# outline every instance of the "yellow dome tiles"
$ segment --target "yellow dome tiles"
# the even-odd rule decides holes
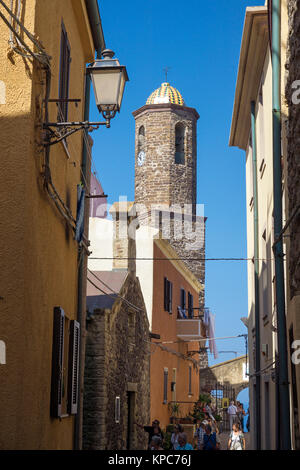
[[[150,95],[146,102],[147,105],[154,104],[170,103],[179,105],[183,106],[184,105],[184,101],[182,96],[178,90],[170,85],[169,83],[165,82],[163,84]]]

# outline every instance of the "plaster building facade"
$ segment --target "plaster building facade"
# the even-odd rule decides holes
[[[300,450],[300,365],[292,361],[292,357],[296,350],[292,343],[300,338],[300,220],[300,193],[299,189],[300,175],[300,162],[299,152],[300,144],[299,140],[300,136],[300,2],[295,0],[287,1],[288,31],[287,50],[285,80],[283,84],[286,97],[286,118],[283,130],[285,137],[285,164],[287,191],[286,196],[286,206],[287,218],[290,223],[287,233],[286,241],[287,253],[287,293],[286,297],[287,307],[287,325],[289,352],[289,368],[291,388],[291,401],[292,443],[295,449]]]
[[[0,368],[0,399],[2,404],[0,412],[0,448],[8,450],[31,449],[69,449],[80,448],[81,404],[81,385],[82,370],[79,359],[84,342],[80,340],[81,314],[86,288],[80,281],[84,272],[78,269],[79,255],[86,257],[82,243],[75,240],[78,185],[84,184],[82,173],[84,143],[82,134],[78,133],[45,150],[46,133],[43,129],[43,122],[50,120],[54,123],[63,118],[78,121],[83,120],[85,103],[85,64],[94,60],[96,48],[99,53],[105,45],[97,6],[99,22],[96,28],[90,1],[74,0],[43,2],[34,0],[24,2],[10,1],[16,19],[11,18],[10,11],[0,5],[0,81],[5,84],[5,99],[0,101],[1,125],[0,132],[1,180],[0,229],[3,240],[1,251],[0,310],[0,336],[6,347],[6,364]],[[78,107],[66,101],[48,102],[48,117],[44,103],[49,100],[79,98]],[[14,31],[10,32],[8,25],[12,25]]]
[[[290,418],[291,448],[299,448],[299,366],[292,363],[292,342],[297,338],[299,311],[297,292],[297,260],[299,256],[299,238],[296,234],[298,219],[294,214],[297,207],[299,180],[297,169],[295,149],[297,138],[297,124],[295,120],[298,108],[292,104],[292,86],[299,61],[297,54],[297,13],[296,3],[283,0],[280,4],[280,43],[281,67],[279,71],[281,119],[281,132],[279,136],[281,140],[283,231],[279,236],[274,234],[274,182],[273,155],[274,149],[273,106],[272,100],[273,86],[272,47],[270,43],[271,33],[271,2],[267,2],[265,7],[248,7],[246,11],[230,138],[230,145],[238,147],[246,151],[246,175],[247,233],[248,257],[254,261],[248,263],[248,318],[250,377],[250,410],[253,430],[251,448],[279,449],[282,444],[282,427],[280,411],[279,358],[278,342],[279,338],[274,249],[279,237],[283,242],[284,263],[285,317],[289,380],[289,394],[290,402],[282,412]],[[289,220],[294,213],[293,220]]]

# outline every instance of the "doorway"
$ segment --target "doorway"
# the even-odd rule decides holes
[[[127,408],[128,412],[127,417],[127,445],[126,450],[130,450],[134,449],[134,431],[135,409],[135,392],[129,391],[127,393]]]

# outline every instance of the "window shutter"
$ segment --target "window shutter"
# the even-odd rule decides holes
[[[79,397],[79,373],[80,351],[80,324],[76,321],[71,321],[70,328],[69,353],[69,363],[68,372],[69,376],[68,385],[68,413],[73,415],[77,413]]]
[[[164,381],[163,398],[163,403],[166,404],[167,402],[168,386],[168,369],[164,369]]]
[[[168,281],[166,277],[164,279],[164,310],[167,311],[168,311]]]
[[[62,412],[62,381],[63,369],[64,347],[64,339],[65,317],[65,313],[61,307],[55,307],[54,310],[53,333],[52,363],[51,397],[51,406],[50,413],[52,417],[57,418],[61,416]]]
[[[59,86],[59,98],[64,100],[68,99],[69,93],[69,86],[70,64],[71,60],[70,51],[70,45],[68,39],[67,33],[63,24],[62,23],[61,40],[60,63]],[[58,121],[67,121],[68,115],[68,102],[62,102],[58,104],[61,113],[58,117]]]
[[[194,314],[193,316],[193,296],[189,291],[188,296],[188,314],[190,318],[193,318]]]
[[[181,289],[181,307],[184,311],[186,307],[186,293],[184,289]]]
[[[172,298],[173,290],[173,286],[172,282],[169,281],[169,297],[168,301],[169,299],[168,312],[171,313],[172,313]]]

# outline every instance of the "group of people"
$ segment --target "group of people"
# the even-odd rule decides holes
[[[188,442],[188,438],[183,428],[180,424],[176,424],[173,432],[171,436],[171,442],[172,450],[220,450],[220,445],[219,430],[216,422],[210,410],[206,410],[204,421],[198,420],[193,443]],[[227,450],[245,450],[245,438],[243,432],[243,425],[245,413],[243,405],[238,402],[236,406],[232,401],[227,412],[228,412],[231,432],[228,439],[227,446]],[[143,426],[137,423],[134,423],[149,434],[148,445],[148,449],[153,451],[164,450],[164,435],[160,427],[160,421],[154,420],[151,426]]]
[[[227,410],[227,411],[229,418],[229,426],[231,430],[232,428],[233,423],[239,423],[240,427],[243,432],[244,428],[244,422],[246,414],[243,404],[238,401],[237,400],[236,406],[234,401],[231,401],[230,405]],[[248,418],[246,426],[249,433],[250,427],[250,421],[249,410],[248,413]]]

